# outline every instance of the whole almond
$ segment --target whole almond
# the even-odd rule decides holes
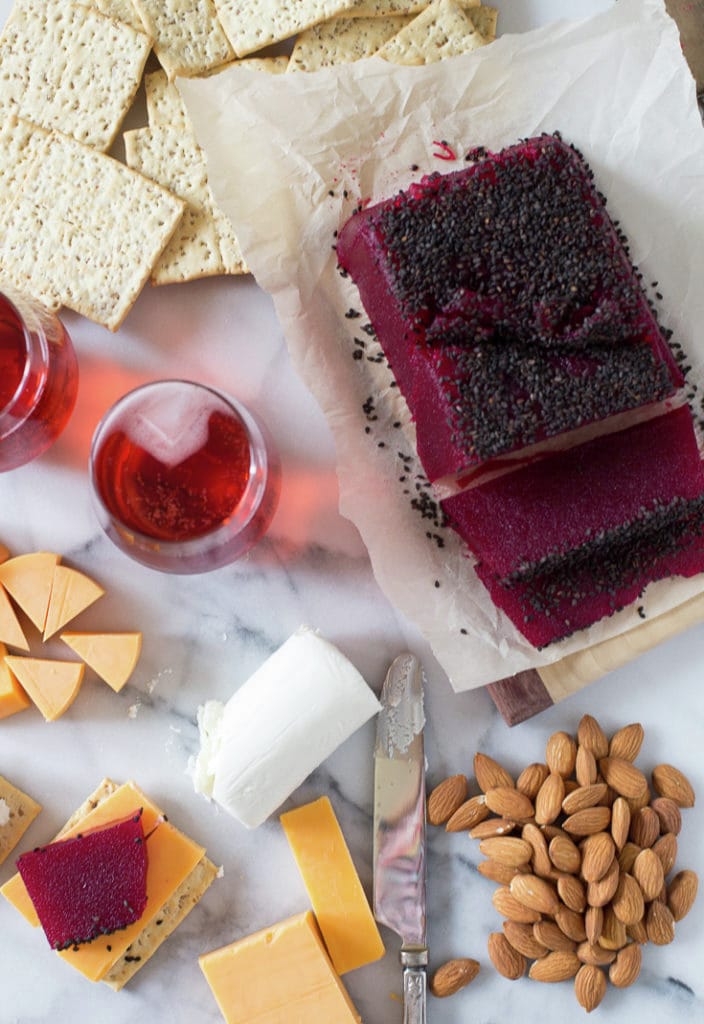
[[[667,797],[658,797],[651,801],[650,805],[657,815],[660,823],[660,830],[662,834],[670,833],[677,835],[681,832],[682,820],[681,812],[675,801]]]
[[[596,719],[592,716],[588,715],[584,715],[580,721],[577,731],[577,740],[579,745],[583,746],[591,752],[597,761],[608,755],[609,743],[608,738]]]
[[[659,900],[654,900],[649,905],[646,916],[646,929],[649,941],[656,945],[667,945],[674,939],[675,929],[675,922],[673,913],[666,904]]]
[[[634,941],[619,950],[614,961],[609,969],[609,979],[616,988],[624,988],[630,986],[637,980],[641,969],[642,953],[641,946]]]
[[[551,878],[553,871],[553,866],[549,856],[547,840],[541,830],[533,823],[527,823],[522,827],[521,837],[531,845],[533,852],[531,863],[533,873],[543,878]]]
[[[479,973],[480,965],[477,960],[469,958],[455,958],[440,966],[434,973],[430,983],[430,990],[437,997],[442,998],[450,996],[468,985]]]
[[[606,966],[614,962],[617,956],[617,952],[613,950],[608,950],[596,943],[591,943],[587,941],[578,945],[577,954],[581,962],[601,966]]]
[[[603,971],[597,966],[589,964],[583,964],[576,974],[574,983],[576,1000],[588,1013],[595,1009],[601,1002],[606,993],[607,985],[606,977]]]
[[[580,786],[586,786],[596,783],[598,771],[596,759],[591,751],[583,745],[579,745],[577,750],[575,762],[575,777]]]
[[[556,884],[559,897],[567,908],[578,913],[584,913],[587,904],[585,887],[581,880],[574,875],[564,874],[559,877]]]
[[[508,886],[511,880],[516,873],[520,873],[522,868],[504,865],[495,860],[487,859],[488,860],[478,862],[477,869],[482,876],[502,886]]]
[[[636,797],[627,797],[626,799],[632,814],[633,814],[638,810],[649,805],[652,797],[649,787],[647,787]]]
[[[624,872],[632,872],[633,865],[637,856],[641,852],[641,848],[633,842],[627,841],[619,854],[619,862],[620,870]]]
[[[546,920],[541,920],[533,923],[533,930],[535,938],[551,951],[574,952],[576,948],[576,942],[568,937],[554,921]]]
[[[564,731],[559,731],[549,737],[546,748],[546,762],[550,772],[556,773],[567,779],[572,773],[575,767],[577,748],[574,738]]]
[[[578,787],[563,798],[562,807],[563,812],[568,816],[582,809],[600,804],[607,791],[607,784],[602,782]]]
[[[629,832],[629,838],[635,843],[643,848],[653,846],[660,833],[660,823],[657,814],[650,806],[639,808],[632,816]]]
[[[630,828],[631,816],[630,808],[625,798],[621,797],[617,797],[612,804],[611,833],[618,851],[621,852],[628,838]]]
[[[551,772],[544,781],[535,799],[535,820],[540,825],[552,824],[560,814],[565,793],[565,785],[561,774]]]
[[[615,845],[610,833],[602,831],[587,836],[582,845],[582,859],[581,874],[586,882],[596,882],[603,878],[614,860],[616,850]]]
[[[639,944],[644,945],[648,942],[647,933],[644,916],[641,920],[632,925],[626,926],[628,938]]]
[[[523,839],[512,836],[500,836],[486,839],[481,841],[479,847],[481,853],[487,857],[511,867],[517,867],[530,861],[532,854],[532,847]]]
[[[644,736],[644,731],[641,723],[633,723],[620,728],[612,737],[609,746],[609,757],[624,759],[633,762],[640,752]]]
[[[559,907],[555,914],[555,920],[562,932],[570,939],[578,943],[586,940],[586,932],[585,928],[584,915],[570,909],[564,905]]]
[[[667,833],[656,840],[652,848],[662,863],[664,876],[667,876],[673,868],[676,862],[678,845],[676,836],[672,833]]]
[[[488,942],[488,954],[495,968],[502,976],[512,980],[522,977],[526,969],[526,958],[514,948],[503,933],[495,932],[489,935]]]
[[[487,818],[490,812],[486,804],[484,794],[467,799],[458,806],[446,822],[446,832],[456,832],[469,830]]]
[[[456,774],[445,779],[433,789],[428,798],[427,805],[427,820],[432,825],[441,825],[448,821],[458,808],[462,805],[466,798],[468,787],[467,779],[464,775]]]
[[[652,849],[644,849],[638,855],[633,863],[632,872],[642,891],[646,901],[655,900],[661,890],[664,882],[664,874],[661,861]]]
[[[508,886],[501,886],[495,890],[492,896],[492,902],[496,910],[505,918],[518,923],[531,924],[539,922],[541,917],[539,912],[527,907],[516,899],[512,894]]]
[[[609,827],[611,818],[611,808],[598,806],[583,809],[568,817],[563,823],[564,830],[571,835],[586,836],[603,831]]]
[[[517,827],[517,822],[503,818],[489,818],[474,826],[469,833],[471,838],[480,840],[497,836],[510,835]]]
[[[549,773],[546,765],[541,763],[532,763],[523,770],[516,781],[516,788],[530,799],[534,801],[542,784]]]
[[[620,875],[620,870],[618,861],[615,857],[609,868],[604,876],[597,881],[589,882],[587,886],[587,901],[590,906],[599,907],[604,907],[609,904],[616,892]]]
[[[660,764],[653,769],[652,776],[653,786],[659,796],[671,799],[679,808],[692,808],[695,803],[695,793],[689,781],[681,771],[669,764]]]
[[[498,816],[518,821],[530,819],[534,814],[534,808],[531,800],[513,787],[497,787],[487,790],[485,794],[486,805]]]
[[[575,976],[582,965],[577,956],[576,952],[557,950],[534,962],[529,969],[529,977],[534,980],[550,983],[555,983],[567,980]]]
[[[616,916],[611,906],[607,906],[604,910],[603,924],[599,940],[599,944],[605,948],[617,951],[627,944],[628,938],[625,925]]]
[[[591,944],[597,944],[603,930],[604,914],[603,908],[598,906],[589,906],[585,913],[585,930],[587,941]]]
[[[634,765],[630,761],[623,758],[611,757],[604,757],[599,762],[599,766],[602,776],[611,788],[620,796],[637,799],[642,797],[648,790],[647,780],[643,773]]]
[[[560,902],[556,891],[553,885],[536,875],[530,874],[515,875],[510,884],[510,893],[525,907],[553,917],[559,908]]]
[[[678,922],[684,918],[693,906],[698,890],[698,876],[692,870],[682,870],[676,874],[670,883],[667,890],[667,904],[672,914],[674,921]]]
[[[497,761],[485,754],[477,753],[474,758],[473,764],[475,777],[479,787],[485,794],[488,790],[500,787],[514,787],[514,781],[511,775]]]
[[[560,871],[576,874],[579,870],[581,865],[582,856],[581,852],[577,846],[569,837],[557,835],[549,843],[548,850],[551,861],[556,868]]]
[[[508,941],[519,953],[532,960],[540,958],[548,953],[548,948],[538,941],[535,936],[531,925],[507,920],[503,922],[504,933]]]
[[[645,903],[642,891],[636,879],[628,873],[622,873],[619,879],[617,889],[612,901],[613,910],[617,918],[625,925],[633,925],[642,919],[645,911]]]

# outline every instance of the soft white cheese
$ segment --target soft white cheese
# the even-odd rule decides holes
[[[380,710],[380,703],[359,672],[337,648],[308,627],[301,627],[239,688],[222,710],[204,705],[199,712],[202,745],[194,776],[197,787],[250,829],[265,821],[291,794],[342,742]]]

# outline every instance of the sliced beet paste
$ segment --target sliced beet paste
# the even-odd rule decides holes
[[[72,838],[57,841],[24,854],[17,860],[17,867],[51,946],[58,951],[125,928],[140,918],[146,906],[147,853],[140,812],[136,811],[129,819]]]
[[[351,275],[415,421],[419,456],[430,481],[473,472],[485,464],[577,432],[569,441],[585,440],[590,425],[665,400],[683,384],[683,377],[630,262],[622,236],[609,217],[590,170],[579,153],[556,136],[544,135],[486,156],[467,169],[446,175],[433,174],[392,198],[358,212],[343,226],[336,244],[339,263]]]

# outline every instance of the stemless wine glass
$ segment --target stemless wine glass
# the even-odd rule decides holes
[[[281,478],[280,461],[263,426],[242,404],[219,390],[188,380],[164,380],[142,385],[124,396],[105,414],[94,434],[90,457],[90,475],[95,506],[100,521],[109,538],[122,550],[143,564],[162,571],[185,574],[208,571],[227,564],[245,554],[268,529],[278,502]]]
[[[63,430],[74,408],[78,386],[78,364],[69,335],[57,317],[25,297],[6,291],[0,293],[0,471],[7,471],[28,463],[48,448]]]

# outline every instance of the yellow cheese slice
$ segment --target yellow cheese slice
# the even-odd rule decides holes
[[[29,651],[29,646],[16,614],[4,588],[0,583],[0,641],[11,646],[22,650]]]
[[[82,611],[93,603],[105,593],[104,589],[86,575],[74,569],[56,564],[54,571],[50,598],[43,635],[43,639],[47,640]]]
[[[114,690],[118,692],[125,684],[134,670],[141,651],[142,634],[138,632],[124,633],[89,633],[63,632],[59,638],[85,661],[90,668]]]
[[[63,838],[123,819],[139,808],[143,809],[143,827],[147,840],[147,905],[140,919],[127,927],[111,935],[99,937],[91,942],[56,954],[92,981],[100,981],[124,954],[127,948],[156,916],[162,907],[204,856],[205,850],[182,833],[167,821],[162,812],[133,782],[123,785],[99,804],[95,809],[62,834]],[[0,893],[36,927],[40,924],[21,877],[17,873],[0,889]]]
[[[335,970],[341,974],[380,959],[386,950],[342,832],[329,799],[323,797],[313,802],[281,815],[280,819],[310,897],[317,921]]]
[[[307,1024],[347,1024],[361,1020],[328,957],[312,913],[307,911],[217,950],[200,956],[199,963],[227,1024],[290,1024],[294,1020]]]
[[[63,714],[74,701],[80,689],[85,671],[84,663],[46,659],[31,658],[20,656],[5,656],[5,662],[47,721],[54,721]]]
[[[27,615],[38,630],[43,631],[52,588],[54,570],[60,559],[57,554],[45,552],[37,552],[14,557],[0,564],[0,581],[19,606]]]
[[[0,719],[8,717],[30,706],[31,702],[14,675],[3,660],[6,653],[6,646],[0,642]]]

